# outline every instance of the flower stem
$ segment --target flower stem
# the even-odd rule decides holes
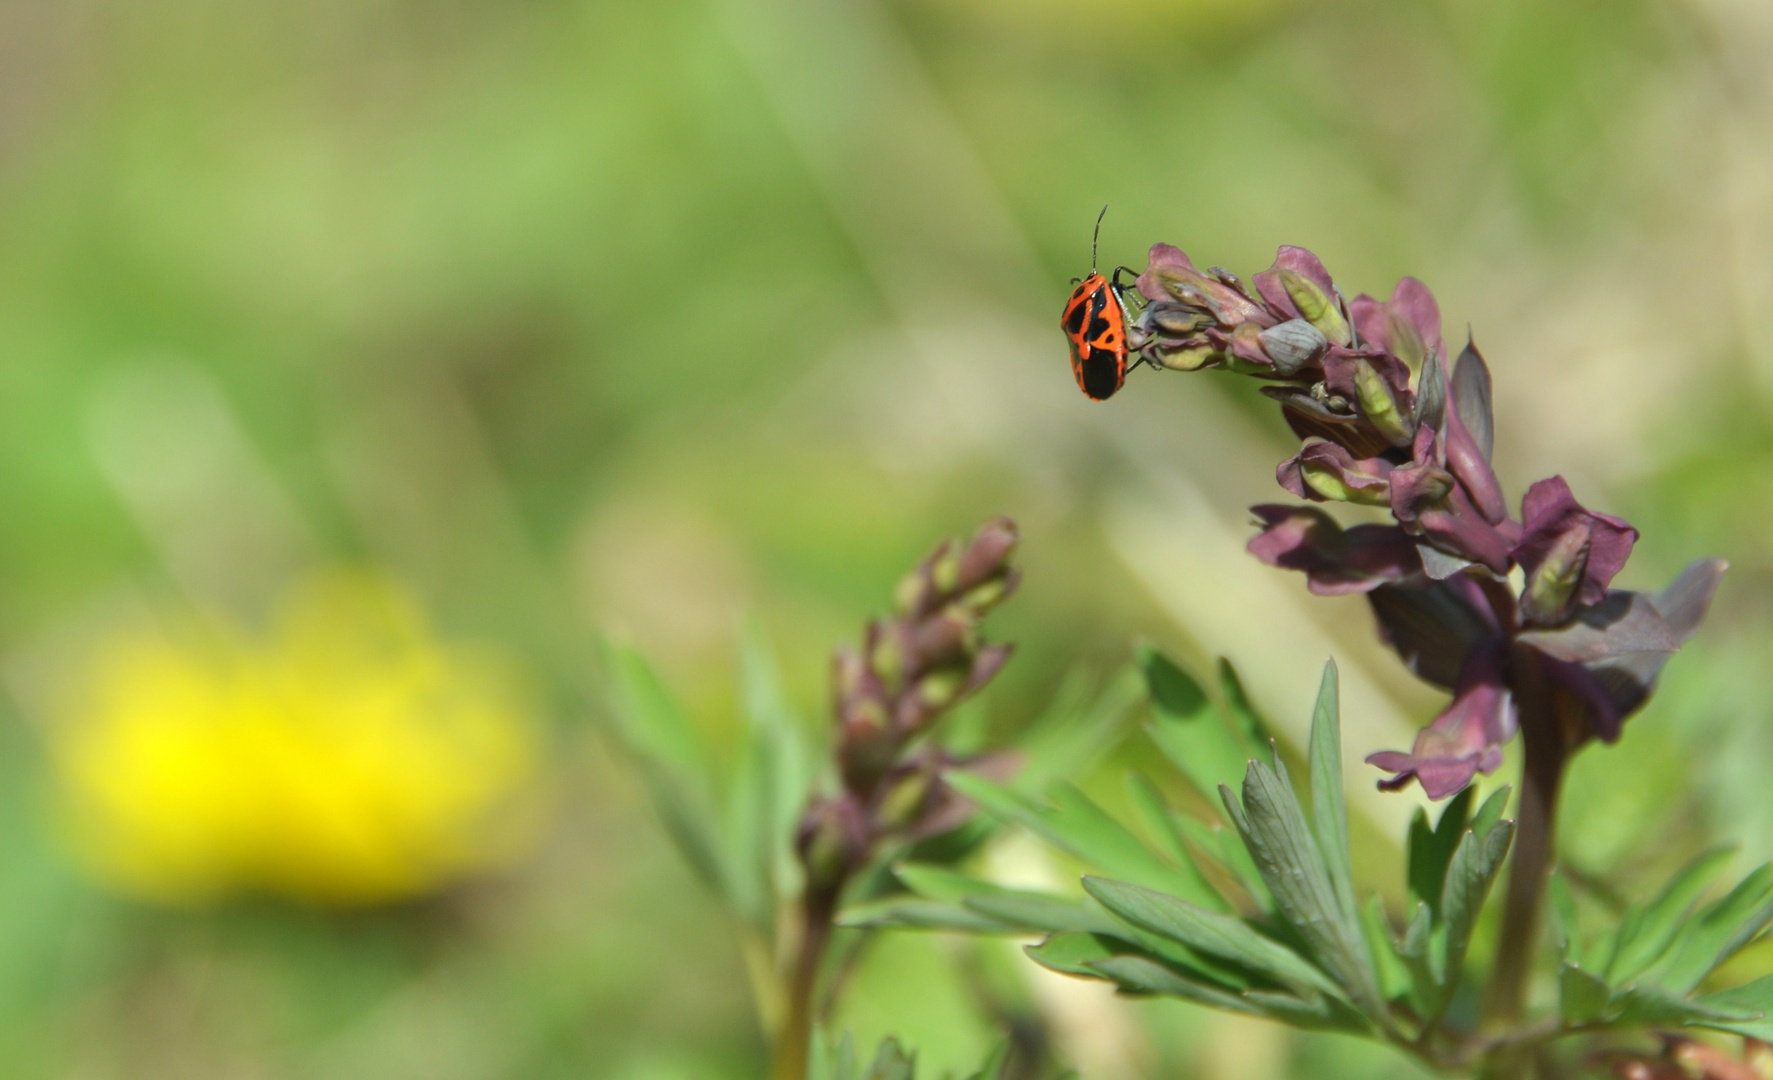
[[[814,1023],[820,970],[832,934],[840,889],[809,889],[804,896],[802,935],[789,986],[787,1009],[782,1028],[777,1035],[771,1074],[772,1080],[804,1080],[808,1074],[810,1042]]]
[[[1518,1021],[1524,1009],[1527,983],[1532,971],[1541,912],[1550,870],[1554,860],[1556,805],[1569,753],[1554,690],[1534,657],[1516,654],[1517,696],[1525,754],[1521,788],[1518,824],[1499,946],[1486,1003],[1486,1017],[1492,1026],[1507,1027]]]

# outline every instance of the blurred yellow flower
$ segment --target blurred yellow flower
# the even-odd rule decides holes
[[[533,713],[509,666],[489,654],[438,642],[415,600],[387,581],[367,575],[329,574],[293,589],[262,639],[201,619],[172,631],[140,631],[112,639],[92,655],[73,715],[52,735],[50,750],[62,784],[70,836],[81,861],[109,886],[156,901],[204,905],[240,895],[269,894],[327,906],[374,904],[412,898],[511,858],[535,830],[537,749]]]

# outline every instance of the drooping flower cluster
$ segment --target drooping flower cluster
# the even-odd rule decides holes
[[[1147,303],[1128,336],[1148,361],[1173,370],[1227,369],[1263,379],[1302,446],[1276,469],[1280,486],[1309,503],[1345,502],[1386,509],[1393,523],[1345,526],[1311,505],[1263,505],[1252,509],[1262,529],[1248,548],[1270,565],[1302,571],[1313,593],[1367,595],[1385,639],[1420,678],[1454,692],[1450,706],[1419,735],[1411,752],[1374,753],[1368,760],[1394,775],[1381,786],[1401,787],[1415,777],[1434,799],[1448,796],[1501,763],[1501,746],[1513,736],[1524,710],[1550,719],[1566,751],[1593,736],[1609,742],[1647,697],[1664,661],[1701,622],[1725,565],[1717,559],[1696,561],[1665,592],[1650,596],[1608,587],[1628,559],[1638,533],[1627,522],[1583,508],[1560,476],[1532,484],[1513,518],[1491,463],[1494,434],[1490,373],[1470,342],[1449,369],[1436,300],[1422,282],[1406,277],[1384,302],[1362,294],[1347,303],[1318,258],[1301,247],[1281,247],[1273,266],[1252,278],[1253,291],[1220,267],[1199,271],[1179,248],[1158,244],[1137,284]]]
[[[887,838],[914,839],[938,834],[960,823],[967,805],[942,782],[943,771],[957,763],[932,742],[906,752],[948,710],[985,685],[1009,658],[1012,646],[983,644],[978,630],[981,618],[1014,592],[1021,574],[1009,563],[1019,536],[1014,522],[1002,518],[986,523],[966,546],[944,541],[899,584],[894,616],[869,622],[861,650],[838,649],[833,664],[840,792],[810,804],[800,824],[798,845],[812,889],[836,887]],[[990,770],[991,761],[965,763]]]

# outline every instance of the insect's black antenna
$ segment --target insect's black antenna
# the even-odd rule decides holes
[[[1097,246],[1099,239],[1100,226],[1107,209],[1107,205],[1105,205],[1099,215],[1096,223],[1092,241],[1092,274],[1096,274],[1097,264]]]

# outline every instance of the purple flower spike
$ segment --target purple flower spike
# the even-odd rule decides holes
[[[1403,580],[1421,571],[1421,560],[1414,541],[1398,527],[1366,524],[1344,529],[1325,513],[1314,508],[1267,504],[1251,508],[1264,529],[1247,545],[1247,550],[1268,565],[1305,572],[1310,591],[1319,595],[1338,595],[1368,592],[1385,583]]]
[[[1270,315],[1255,301],[1218,278],[1197,269],[1184,251],[1171,245],[1159,243],[1150,248],[1147,268],[1136,280],[1138,291],[1151,302],[1175,301],[1206,312],[1222,327],[1229,329],[1248,321],[1254,321],[1260,329],[1280,321]]]
[[[1578,605],[1591,606],[1606,598],[1609,583],[1626,562],[1639,533],[1622,519],[1588,511],[1577,503],[1562,476],[1536,482],[1522,500],[1523,536],[1511,554],[1524,570],[1528,582],[1522,597],[1522,610],[1537,625],[1553,625],[1570,617]]]
[[[1453,702],[1434,722],[1419,733],[1411,752],[1382,751],[1368,756],[1367,762],[1395,775],[1378,783],[1383,790],[1400,790],[1415,778],[1431,799],[1442,799],[1466,787],[1477,773],[1492,773],[1502,762],[1502,744],[1513,736],[1517,720],[1511,694],[1505,682],[1502,649],[1495,646],[1474,650],[1464,666]]]

